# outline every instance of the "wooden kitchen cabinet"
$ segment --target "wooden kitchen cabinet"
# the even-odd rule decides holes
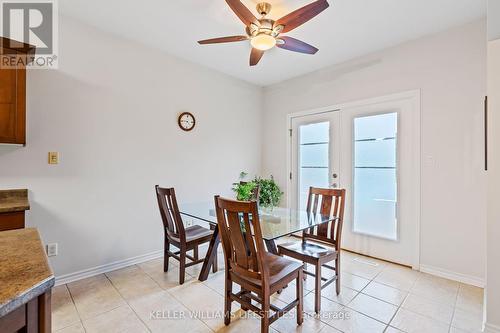
[[[25,213],[26,212],[22,211],[20,212],[0,213],[0,232],[3,231],[8,230],[21,229],[25,227]]]
[[[35,48],[27,44],[17,42],[13,42],[6,38],[1,37],[0,40],[0,143],[5,144],[26,144],[26,69],[24,65],[30,60],[18,61],[8,61],[11,59],[29,59],[34,53]],[[17,66],[12,65],[14,62]]]
[[[25,211],[30,209],[28,197],[28,189],[11,189],[9,190],[0,190],[0,232],[6,230],[21,229],[25,227]]]

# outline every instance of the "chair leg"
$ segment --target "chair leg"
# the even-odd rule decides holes
[[[198,260],[199,254],[199,249],[197,244],[193,249],[193,256],[196,262]]]
[[[322,267],[320,262],[319,261],[316,265],[315,278],[315,311],[318,315],[320,313],[321,305],[321,286],[322,282],[321,275],[321,267]]]
[[[167,272],[169,268],[169,255],[170,245],[169,241],[167,237],[165,237],[164,250],[164,272]]]
[[[213,264],[212,265],[212,269],[213,273],[216,273],[218,270],[218,255],[216,251],[214,258]]]
[[[186,252],[185,250],[181,249],[179,256],[179,282],[182,286],[183,282],[184,284],[185,278]]]
[[[340,263],[340,255],[339,255],[336,260],[335,263],[335,273],[337,278],[336,281],[336,291],[337,295],[340,295],[341,289],[341,282]]]
[[[270,295],[265,293],[264,294],[262,300],[262,308],[261,329],[261,333],[268,333],[269,331],[270,322],[269,318],[270,312]]]
[[[306,271],[307,271],[307,263],[304,262],[303,265],[303,270]],[[303,280],[306,280],[307,278],[307,274],[303,274]]]
[[[297,325],[302,325],[303,321],[303,273],[300,269],[296,284],[296,296],[299,302],[298,301],[297,310]]]
[[[225,292],[224,313],[224,323],[226,326],[230,324],[231,318],[231,307],[232,301],[230,297],[230,296],[232,292],[232,282],[228,277],[226,274],[225,283]]]

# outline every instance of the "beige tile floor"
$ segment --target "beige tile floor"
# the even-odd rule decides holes
[[[224,271],[212,274],[206,282],[197,281],[197,275],[201,266],[189,268],[184,286],[178,285],[178,266],[176,260],[171,260],[171,267],[168,273],[163,273],[162,258],[56,287],[53,294],[53,331],[60,333],[83,332],[125,332],[129,333],[140,332],[259,332],[260,326],[258,318],[243,315],[237,304],[233,303],[234,318],[229,326],[225,327],[220,314],[223,308]],[[275,333],[302,332],[367,332],[371,333],[382,332],[481,332],[483,289],[420,273],[400,266],[345,252],[342,255],[342,291],[339,297],[335,293],[333,284],[322,290],[322,316],[315,316],[313,312],[314,305],[313,280],[309,277],[304,285],[304,308],[307,314],[303,325],[297,328],[294,313],[273,323],[271,331]],[[273,295],[273,303],[281,307],[294,298],[295,288],[291,286],[278,295]],[[223,267],[222,252],[218,260]]]

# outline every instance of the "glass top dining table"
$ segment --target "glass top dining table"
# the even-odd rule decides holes
[[[277,249],[274,241],[279,238],[322,224],[327,223],[336,219],[334,216],[309,213],[305,211],[301,211],[288,208],[276,207],[272,209],[266,208],[259,208],[259,217],[261,226],[262,236],[269,252],[277,254]],[[214,202],[200,202],[198,203],[187,203],[179,205],[179,211],[182,215],[204,221],[210,224],[214,230],[214,234],[210,243],[206,258],[199,276],[199,280],[203,281],[207,279],[211,267],[220,241],[217,224]]]
[[[287,208],[276,207],[274,208],[259,208],[259,215],[261,226],[262,236],[264,240],[272,240],[325,223],[332,221],[336,217],[318,214],[314,215],[305,211],[300,211]],[[204,221],[212,225],[216,225],[217,221],[214,204],[213,202],[203,202],[199,203],[179,204],[179,210],[181,214],[193,218]]]

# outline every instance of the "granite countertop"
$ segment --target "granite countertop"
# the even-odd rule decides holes
[[[5,315],[34,298],[44,293],[54,286],[55,280],[53,273],[50,267],[37,229],[33,228],[27,228],[0,232],[0,317]]]
[[[24,211],[30,209],[28,198],[28,189],[15,189],[13,190],[0,190],[0,213],[4,213]]]

